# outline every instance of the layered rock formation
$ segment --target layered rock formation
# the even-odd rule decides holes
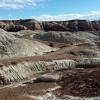
[[[22,30],[28,30],[26,29],[33,30],[42,30],[42,24],[39,22],[33,19],[27,19],[25,20],[4,20],[0,22],[0,28],[2,28],[7,31],[14,32]]]
[[[51,62],[40,61],[34,62],[36,61],[30,62],[26,62],[15,64],[12,65],[12,64],[8,66],[4,66],[0,67],[0,79],[1,83],[6,84],[8,84],[10,82],[17,82],[30,78],[36,78],[34,75],[34,74],[44,72],[50,71],[50,72],[54,71],[59,70],[70,68],[75,68],[76,64],[76,62],[72,60],[55,60]]]
[[[25,20],[6,20],[0,21],[0,28],[2,28],[6,30],[7,31],[17,31],[29,29],[30,30],[37,30],[52,31],[100,31],[100,21],[92,21],[82,20],[78,20],[62,21],[50,21],[40,22],[33,19],[27,19]]]

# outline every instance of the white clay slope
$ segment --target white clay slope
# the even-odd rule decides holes
[[[5,31],[1,29],[0,30],[0,58],[11,57],[28,56],[41,55],[48,52],[58,50],[53,48],[52,48],[42,43],[36,41],[25,39],[20,38],[16,38],[13,34],[9,34],[11,33]]]

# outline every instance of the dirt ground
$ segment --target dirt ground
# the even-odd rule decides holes
[[[0,90],[0,100],[36,100],[28,97],[23,97],[23,95],[34,95],[36,96],[44,94],[49,91],[47,90],[56,86],[57,85],[62,87],[52,92],[56,95],[56,96],[61,98],[62,97],[65,95],[77,96],[82,97],[91,97],[100,96],[100,68],[90,68],[88,69],[70,69],[58,71],[57,71],[53,73],[59,74],[63,76],[61,80],[62,81],[55,82],[57,83],[53,82],[44,82],[32,83],[24,84],[17,86],[18,85],[2,88]]]
[[[86,97],[91,97],[100,96],[100,68],[92,68],[88,69],[81,69],[67,70],[62,72],[64,77],[63,77],[61,82],[58,83],[62,86],[62,88],[57,90],[56,93],[57,94],[61,94],[58,96],[67,95],[77,96]]]

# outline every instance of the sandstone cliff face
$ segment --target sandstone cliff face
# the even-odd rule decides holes
[[[100,31],[100,21],[92,21],[82,20],[78,20],[62,21],[48,21],[40,22],[33,19],[26,19],[24,20],[1,20],[0,23],[0,28],[1,28],[7,31],[11,31],[14,32],[22,30],[28,30],[26,29],[31,30],[36,30],[51,31]]]

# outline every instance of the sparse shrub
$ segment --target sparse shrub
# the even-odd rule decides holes
[[[93,56],[93,57],[97,55],[97,53],[93,51],[79,51],[80,56]]]
[[[53,52],[55,51],[51,51],[51,53]]]
[[[13,65],[17,65],[17,61],[12,61],[11,64]]]
[[[62,45],[61,48],[67,47],[66,46],[66,45]]]
[[[1,62],[0,64],[0,67],[4,66]]]
[[[52,43],[49,44],[50,47],[54,47],[54,44]]]
[[[68,53],[74,55],[74,56],[78,56],[79,54],[78,53],[73,51],[69,51]]]

